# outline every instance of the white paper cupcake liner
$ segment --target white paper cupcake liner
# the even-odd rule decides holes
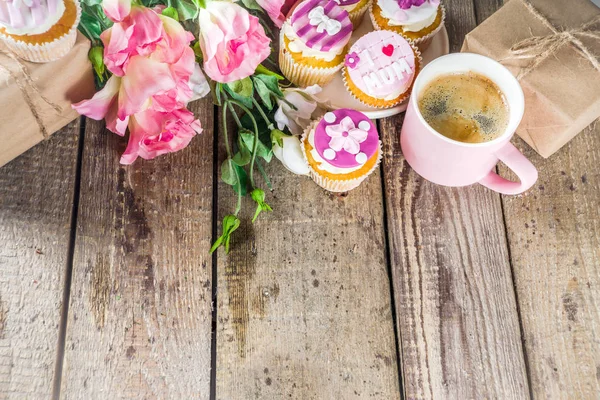
[[[445,23],[445,15],[446,15],[444,6],[440,3],[440,8],[442,12],[441,20],[437,28],[428,34],[420,38],[414,39],[405,38],[415,44],[423,53],[429,46],[433,38],[441,29]],[[373,26],[375,30],[385,30],[380,27],[375,18],[373,12],[373,3],[369,7],[369,15]]]
[[[309,174],[315,183],[324,189],[333,192],[346,192],[356,188],[371,174],[378,168],[382,158],[382,142],[379,141],[377,160],[376,162],[370,170],[361,176],[357,178],[346,180],[339,180],[328,178],[323,176],[311,166],[308,160],[305,149],[305,141],[308,140],[308,134],[315,128],[319,121],[320,120],[315,120],[305,129],[301,138],[302,153],[309,168]]]
[[[70,29],[68,33],[56,39],[51,42],[33,45],[17,40],[10,36],[0,33],[0,38],[9,50],[18,57],[27,61],[38,63],[50,62],[58,59],[66,55],[74,46],[77,36],[77,29],[81,14],[81,8],[78,0],[72,0],[75,4],[77,11],[76,19],[73,25]]]
[[[299,87],[305,87],[317,84],[323,86],[329,83],[334,77],[336,72],[337,72],[343,67],[343,62],[334,67],[328,68],[320,68],[307,66],[297,63],[287,51],[283,51],[286,49],[283,39],[283,33],[281,33],[280,38],[279,63],[280,70],[287,79]]]
[[[359,27],[363,20],[363,18],[366,12],[370,9],[371,5],[371,1],[369,1],[366,3],[361,7],[350,12],[349,13],[349,18],[353,25],[353,30],[355,30]]]
[[[379,106],[366,102],[354,94],[349,87],[346,76],[346,67],[344,67],[341,73],[344,86],[347,91],[357,100],[362,104],[371,107],[382,109],[393,107],[399,104],[408,99],[411,93],[414,82],[419,72],[423,67],[423,62],[421,54],[418,47],[409,39],[405,38],[409,43],[415,53],[415,56],[418,61],[419,68],[416,72],[410,85],[408,90],[400,95],[393,103],[389,103],[385,105]],[[368,95],[365,93],[366,97]]]

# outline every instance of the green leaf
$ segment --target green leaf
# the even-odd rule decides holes
[[[250,78],[244,78],[244,79],[228,83],[223,85],[223,87],[228,94],[234,99],[240,102],[249,109],[253,108],[252,98],[253,94],[253,86],[252,82]]]
[[[271,149],[264,144],[261,140],[258,140],[256,151],[256,155],[261,157],[265,159],[265,161],[270,162],[273,154]],[[254,143],[254,134],[248,131],[239,132],[242,139],[246,145],[249,149],[253,149]]]
[[[278,79],[276,76],[270,75],[259,74],[254,77],[256,82],[256,80],[258,80],[262,81],[269,90],[273,93],[279,97],[280,97],[284,96],[279,87]]]
[[[265,199],[265,194],[263,190],[259,189],[254,189],[251,194],[252,199],[257,203],[257,208],[253,217],[252,222],[253,223],[254,223],[258,216],[262,211],[270,212],[273,209],[264,201]]]
[[[247,9],[253,10],[257,10],[263,12],[265,12],[264,11],[255,0],[242,0],[242,2]]]
[[[271,100],[271,92],[264,82],[263,81],[258,79],[254,79],[254,84],[257,92],[264,105],[266,106],[268,110],[272,110],[273,108],[273,104]]]
[[[183,21],[191,19],[195,19],[198,15],[199,10],[199,6],[195,2],[191,0],[171,0],[171,6],[175,8],[178,14],[180,20]]]
[[[237,173],[238,181],[233,186],[234,191],[242,196],[246,195],[248,191],[249,179],[247,174],[244,168],[238,165],[234,164],[232,165]]]
[[[239,149],[238,153],[235,154],[232,159],[233,163],[240,166],[244,166],[248,164],[251,160],[251,153],[244,142],[241,140],[241,136],[238,135]]]
[[[93,6],[100,5],[102,2],[102,0],[81,0],[81,4],[82,3],[88,6]]]
[[[226,253],[229,253],[230,241],[231,236],[233,232],[239,228],[240,224],[240,220],[234,215],[228,215],[224,217],[223,224],[223,231],[222,235],[218,238],[212,246],[210,250],[211,254],[216,250],[223,244]]]
[[[167,7],[162,11],[162,15],[168,16],[169,17],[177,21],[179,21],[179,16],[177,11],[178,10],[173,7]]]
[[[238,178],[234,169],[234,165],[231,158],[227,158],[221,165],[221,179],[226,183],[232,186],[238,184]]]
[[[275,76],[278,80],[282,80],[286,79],[284,77],[269,69],[261,64],[259,64],[255,71],[255,74],[259,74],[270,75]]]

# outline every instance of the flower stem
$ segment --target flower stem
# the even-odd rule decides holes
[[[229,107],[230,111],[233,116],[236,123],[238,127],[238,128],[242,128],[242,125],[239,119],[239,118],[235,112],[231,103],[229,101],[227,105]]]
[[[227,112],[228,108],[232,108],[230,102],[230,100],[226,100],[226,104],[223,104],[222,111],[222,120],[223,132],[227,154],[228,156],[228,160],[232,160],[232,155],[230,146],[229,141],[227,127]],[[237,193],[238,197],[235,211],[234,215],[237,216],[241,209],[241,201],[242,197],[241,192],[241,184],[239,175],[237,169],[233,167],[236,177],[237,182],[240,187]],[[232,111],[233,114],[233,108]]]
[[[273,124],[270,121],[264,112],[262,108],[255,98],[253,96],[252,101],[254,105],[255,105],[261,116],[267,125],[267,127],[269,130],[273,130],[274,128]]]
[[[248,115],[251,120],[253,124],[254,130],[254,136],[253,147],[251,152],[250,173],[250,181],[253,188],[255,187],[254,179],[253,177],[254,165],[256,157],[256,152],[258,144],[258,128],[256,120],[254,116],[248,108],[241,103],[235,100],[228,100],[232,103],[236,105],[244,111]]]

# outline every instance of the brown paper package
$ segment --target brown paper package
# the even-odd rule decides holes
[[[511,0],[474,30],[467,35],[461,51],[481,54],[497,60],[510,69],[515,76],[519,76],[535,61],[539,61],[538,65],[519,79],[525,95],[525,115],[516,133],[543,157],[549,157],[581,131],[600,117],[600,72],[571,42],[565,42],[555,51],[540,60],[535,57],[528,59],[516,59],[510,49],[514,45],[533,36],[543,37],[553,34],[552,30],[536,17],[526,5],[526,0]],[[559,31],[577,29],[600,15],[600,9],[588,0],[530,0],[529,3]],[[575,35],[591,53],[600,58],[600,40]],[[600,30],[600,23],[596,23],[590,30]]]
[[[37,64],[20,60],[17,62],[6,53],[4,46],[0,50],[0,84],[0,167],[30,148],[78,117],[77,113],[71,108],[71,104],[93,96],[95,91],[92,68],[87,56],[90,48],[89,41],[79,33],[75,46],[68,55],[54,62]],[[28,96],[45,130],[45,136],[27,101]],[[30,75],[33,84],[29,84],[21,67]],[[52,106],[43,100],[41,94],[53,105],[60,107],[59,113]]]

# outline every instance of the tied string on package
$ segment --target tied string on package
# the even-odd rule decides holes
[[[523,2],[529,11],[553,33],[545,36],[537,36],[525,39],[513,45],[510,50],[513,56],[500,61],[515,59],[524,59],[535,58],[535,60],[522,70],[517,76],[519,80],[535,69],[538,65],[564,45],[568,44],[572,45],[579,54],[590,62],[599,73],[600,71],[600,63],[597,55],[593,54],[581,41],[578,37],[585,37],[600,40],[600,32],[599,27],[593,30],[589,29],[600,22],[600,15],[577,28],[566,30],[559,30],[527,0]]]
[[[5,80],[11,78],[18,86],[22,94],[23,98],[36,121],[44,138],[48,138],[49,134],[40,115],[37,110],[30,92],[31,91],[48,105],[59,115],[62,113],[62,108],[45,97],[37,87],[27,70],[27,69],[15,55],[7,49],[0,47],[0,53],[10,58],[21,71],[22,78],[18,76],[6,66],[0,63],[0,76],[5,75]]]

